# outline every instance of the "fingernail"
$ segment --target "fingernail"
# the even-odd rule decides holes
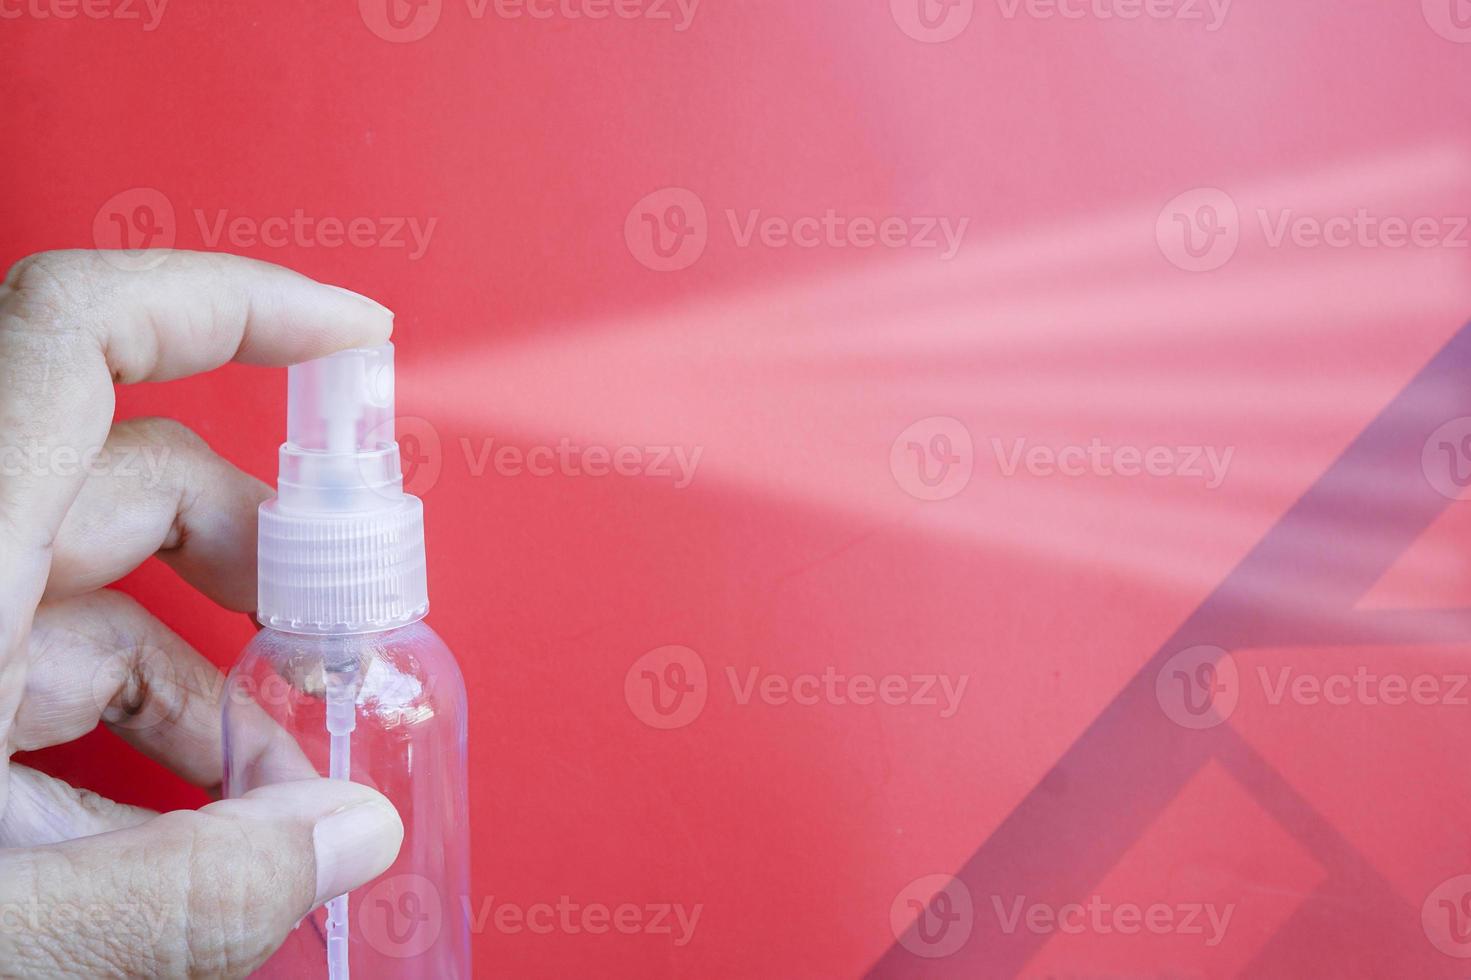
[[[374,800],[350,805],[317,821],[313,830],[313,841],[316,860],[316,905],[352,890],[380,874],[393,863],[402,841],[403,830],[400,818],[392,808]]]
[[[375,300],[367,296],[344,287],[332,284],[324,284],[335,290],[371,305],[386,314],[390,317],[394,317],[394,312]]]

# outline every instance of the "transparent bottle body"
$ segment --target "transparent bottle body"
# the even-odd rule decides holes
[[[469,868],[465,689],[453,655],[429,626],[417,623],[384,632],[339,636],[311,635],[262,630],[247,648],[227,679],[223,713],[226,796],[238,796],[262,785],[317,776],[342,775],[377,789],[393,802],[403,821],[405,834],[398,860],[382,876],[349,894],[345,902],[316,910],[295,928],[283,946],[253,976],[267,978],[328,978],[328,936],[345,934],[347,970],[339,966],[335,978],[350,971],[351,980],[471,977],[468,912]],[[335,751],[328,721],[339,734]],[[329,915],[347,926],[330,924]]]

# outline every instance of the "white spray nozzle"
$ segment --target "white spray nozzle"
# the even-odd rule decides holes
[[[393,348],[390,344],[379,347],[346,351],[288,368],[288,443],[305,450],[341,453],[377,449],[394,439],[392,411],[394,399]]]
[[[403,490],[394,425],[394,352],[391,344],[373,348],[351,350],[288,368],[288,439],[281,449],[278,495],[282,509],[316,513],[349,513],[391,507]]]
[[[421,618],[427,608],[421,507],[417,498],[404,494],[394,419],[394,349],[390,345],[350,350],[289,368],[287,441],[280,447],[277,498],[262,505],[260,516],[260,620],[267,625],[289,631],[317,633],[352,633],[392,627]]]

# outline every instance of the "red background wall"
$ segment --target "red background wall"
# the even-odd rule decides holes
[[[1227,722],[1204,733],[1172,725],[1126,694],[1152,679],[1183,622],[1467,320],[1467,248],[1273,243],[1259,215],[1467,215],[1471,54],[1449,4],[1237,0],[1217,30],[1183,18],[1042,17],[983,1],[952,41],[917,40],[903,0],[704,0],[685,31],[673,19],[508,18],[451,0],[421,8],[417,41],[387,30],[381,4],[169,3],[158,21],[55,16],[61,8],[4,0],[0,262],[43,248],[106,245],[110,218],[149,203],[178,246],[244,252],[371,294],[397,311],[400,407],[423,455],[434,625],[459,654],[470,690],[475,903],[678,903],[703,909],[691,943],[663,936],[481,930],[475,956],[480,975],[664,977],[1223,975],[1454,976],[1469,949],[1437,918],[1436,887],[1471,870],[1463,706],[1272,702],[1259,671],[1455,676],[1466,671],[1463,636],[1364,644],[1323,627],[1233,649],[1240,697]],[[125,392],[119,415],[177,415],[243,468],[270,480],[284,423],[284,375],[234,366],[206,377]],[[1111,445],[1232,447],[1230,473],[1217,489],[1186,478],[1004,475],[990,442],[1085,446],[1096,437]],[[761,215],[969,218],[961,251],[948,261],[939,249],[743,246],[729,223]],[[1222,943],[1181,932],[996,933],[993,907],[1030,900],[1233,905]],[[741,703],[726,678],[759,674],[964,675],[967,690],[953,717],[921,704]],[[1467,596],[1466,515],[1453,504],[1402,547],[1356,608],[1456,608]],[[702,452],[695,478],[477,473],[475,456],[494,445],[675,446]],[[101,732],[39,760],[47,769],[120,799],[161,807],[196,805],[201,796]],[[208,237],[220,215],[287,218],[435,219],[427,248]],[[639,657],[670,644],[693,649],[707,670],[700,715],[674,731],[646,725],[624,679]],[[150,562],[122,584],[220,665],[229,664],[251,631]],[[906,887],[928,874],[961,875],[977,933],[945,958],[910,954]],[[1199,187],[1227,193],[1240,246],[1220,269],[1186,272],[1167,203]],[[704,205],[703,254],[686,269],[660,273],[638,236],[643,197],[676,186]],[[912,424],[926,448],[946,417],[970,482],[944,500],[921,500],[899,436]],[[1133,719],[1147,731],[1124,758],[1064,754]],[[1375,537],[1375,524],[1353,522],[1293,553],[1304,559]]]

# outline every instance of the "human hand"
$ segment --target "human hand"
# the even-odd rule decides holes
[[[240,977],[259,966],[311,909],[376,877],[394,861],[404,833],[399,817],[384,797],[360,784],[318,778],[288,739],[264,726],[247,750],[279,757],[280,770],[313,778],[273,785],[196,810],[159,814],[110,801],[9,761],[13,753],[68,742],[103,722],[139,750],[194,783],[215,790],[221,777],[219,680],[215,668],[136,602],[104,587],[156,553],[191,584],[228,609],[255,610],[256,507],[271,491],[222,459],[180,423],[155,419],[113,423],[114,384],[171,380],[230,362],[281,366],[388,340],[393,314],[370,300],[272,265],[228,255],[174,252],[148,271],[123,271],[98,252],[73,251],[36,254],[12,267],[0,289],[0,453],[0,568],[0,936],[0,976]],[[64,465],[61,460],[115,459],[146,448],[163,468]]]

